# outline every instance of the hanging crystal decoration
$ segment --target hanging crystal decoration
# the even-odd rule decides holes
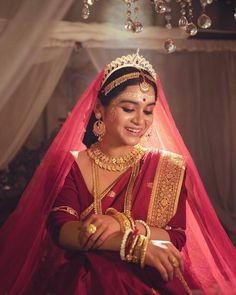
[[[186,5],[185,1],[181,1],[179,2],[180,4],[180,10],[181,16],[178,22],[178,25],[181,29],[186,30],[187,24],[188,26],[188,21],[186,17],[186,12],[185,7],[186,9]]]
[[[171,11],[170,0],[166,0],[166,6],[165,19],[166,23],[165,27],[168,29],[172,29],[171,19],[172,21]],[[173,40],[171,39],[167,39],[164,44],[164,46],[165,50],[169,53],[173,53],[176,49],[176,46]]]
[[[193,11],[192,0],[175,0],[180,6],[180,17],[178,21],[178,26],[191,36],[197,35],[197,27],[193,21]],[[139,11],[138,2],[140,0],[122,0],[127,6],[125,28],[126,30],[134,32],[139,32],[143,31],[143,26],[142,22],[138,18]],[[172,17],[171,0],[149,0],[154,6],[154,10],[159,14],[163,14],[166,22],[165,26],[168,30],[172,28]],[[200,28],[206,29],[210,27],[212,22],[209,16],[205,13],[206,6],[213,3],[213,0],[199,0],[202,8],[201,14],[198,18],[197,23]],[[88,18],[90,14],[90,8],[97,0],[83,0],[82,15],[84,19]],[[174,41],[171,39],[167,39],[164,44],[164,49],[169,53],[175,52],[176,48]],[[236,0],[235,1],[235,5],[234,18],[236,22]]]
[[[176,48],[176,46],[173,40],[169,39],[167,39],[164,43],[164,47],[167,53],[171,53],[175,52]]]
[[[209,16],[204,13],[202,13],[199,17],[197,21],[199,27],[205,29],[209,28],[211,26],[212,22]]]
[[[193,36],[197,34],[197,27],[193,22],[193,13],[192,0],[186,0],[188,7],[188,23],[185,30],[187,34],[190,34],[188,35]]]
[[[209,28],[211,26],[212,22],[209,16],[207,14],[206,16],[205,10],[207,5],[212,3],[212,0],[200,0],[200,3],[202,7],[202,12],[197,21],[199,27],[205,29]]]
[[[138,0],[134,0],[134,13],[135,17],[133,31],[134,29],[134,32],[138,33],[143,31],[143,26],[141,22],[139,21],[138,17],[139,9],[138,4]]]
[[[90,14],[89,6],[92,6],[94,4],[94,0],[83,0],[83,2],[82,15],[83,19],[88,19],[88,18]]]
[[[125,28],[126,30],[138,33],[142,31],[143,30],[143,26],[141,22],[139,21],[138,17],[139,9],[138,4],[138,0],[124,0],[127,6],[126,19]],[[134,16],[134,21],[131,16],[132,14],[131,7],[133,2],[134,6],[133,10]]]
[[[234,20],[236,23],[236,0],[235,0],[234,7]]]
[[[196,25],[192,22],[188,24],[186,28],[186,33],[190,35],[191,36],[193,36],[197,34],[197,29]]]
[[[125,29],[128,31],[133,31],[133,21],[131,17],[131,0],[129,1],[125,1],[127,6],[126,17]]]
[[[166,9],[165,16],[164,16],[166,21],[166,25],[164,26],[168,29],[171,29],[172,28],[171,19],[172,19],[171,12],[171,8],[169,3],[167,1],[166,3]]]
[[[168,8],[168,7],[167,3],[163,0],[158,0],[156,1],[155,2],[155,11],[160,14],[162,14],[166,12],[167,12]]]

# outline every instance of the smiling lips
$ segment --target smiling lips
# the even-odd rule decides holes
[[[125,129],[132,135],[135,136],[141,136],[142,130],[143,129],[138,129],[126,127]]]

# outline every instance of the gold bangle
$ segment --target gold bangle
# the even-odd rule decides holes
[[[148,239],[150,239],[151,233],[150,228],[146,222],[142,220],[135,220],[135,222],[142,224],[144,226],[146,233],[145,234]]]
[[[129,229],[133,229],[134,227],[131,221],[131,218],[129,218],[123,213],[117,211],[117,210],[113,208],[109,208],[106,210],[106,214],[107,214],[111,213],[111,217],[112,216],[117,220],[120,225],[120,229],[122,233],[124,233]]]
[[[133,255],[134,249],[138,240],[139,236],[138,234],[137,237],[136,235],[130,249],[129,254],[126,255],[126,261],[130,262],[133,261]]]
[[[137,263],[141,262],[140,261],[142,252],[143,244],[146,238],[145,236],[140,234],[139,237],[139,239],[136,245],[134,252],[137,255],[135,255],[137,258]]]

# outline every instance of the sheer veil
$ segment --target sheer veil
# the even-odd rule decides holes
[[[71,151],[81,150],[85,148],[82,143],[82,139],[95,102],[103,74],[102,71],[81,97],[53,142],[22,197],[15,212],[11,215],[1,230],[0,235],[0,294],[9,294],[16,295],[28,293],[34,285],[42,291],[55,267],[63,261],[63,252],[52,244],[45,228],[45,222],[49,211],[56,197],[73,162]],[[147,145],[161,149],[165,149],[183,154],[186,158],[187,166],[186,186],[188,191],[187,210],[187,243],[183,251],[186,262],[186,267],[200,284],[206,294],[235,294],[236,286],[236,254],[235,250],[220,224],[210,203],[193,161],[176,127],[168,106],[159,78],[157,81],[159,97],[155,112],[152,134]]]

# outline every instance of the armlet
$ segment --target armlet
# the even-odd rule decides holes
[[[50,212],[55,212],[59,211],[67,213],[72,215],[78,218],[79,218],[78,212],[74,209],[68,206],[58,206],[60,207],[55,207],[50,210]]]

